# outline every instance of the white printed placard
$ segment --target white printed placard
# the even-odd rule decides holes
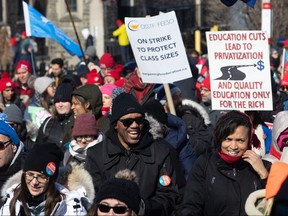
[[[272,98],[270,66],[268,39],[267,34],[263,31],[221,31],[219,32],[206,32],[206,37],[208,49],[209,67],[211,86],[212,109],[219,110],[273,110]]]
[[[174,11],[167,13],[162,13],[159,15],[151,17],[139,18],[134,18],[126,17],[125,20],[126,28],[129,39],[137,65],[141,74],[142,79],[144,83],[170,83],[188,78],[192,76],[183,42],[179,28],[177,19]]]

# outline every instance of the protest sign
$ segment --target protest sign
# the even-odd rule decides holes
[[[192,76],[183,42],[179,28],[177,19],[174,11],[167,13],[163,13],[157,16],[144,18],[132,18],[126,17],[125,20],[126,28],[129,39],[135,58],[136,62],[141,74],[142,79],[144,83],[170,83],[188,78]]]
[[[270,67],[269,53],[268,38],[265,32],[261,31],[224,31],[222,32],[206,32],[206,37],[208,48],[209,67],[211,84],[212,109],[219,110],[273,110],[272,99]]]

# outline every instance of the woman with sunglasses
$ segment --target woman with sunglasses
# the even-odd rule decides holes
[[[100,216],[116,215],[127,216],[137,216],[144,215],[142,210],[141,203],[141,197],[138,185],[136,182],[136,172],[126,169],[125,170],[121,170],[116,173],[115,177],[111,178],[103,183],[100,188],[97,194],[96,202],[89,211],[87,215]]]
[[[57,145],[52,143],[47,143],[40,145],[36,143],[34,147],[28,152],[24,165],[23,170],[14,175],[12,178],[7,181],[2,190],[2,191],[6,191],[6,201],[0,211],[0,215],[86,215],[87,211],[83,206],[81,201],[84,199],[88,201],[90,200],[82,194],[80,190],[84,191],[81,184],[77,189],[74,182],[74,188],[68,189],[62,185],[56,182],[59,170],[59,165],[63,158],[63,153]],[[79,176],[83,178],[89,179],[89,175],[84,176],[83,171]],[[83,182],[85,179],[74,179],[75,182]],[[64,184],[69,186],[69,183]],[[91,188],[94,188],[91,183]]]

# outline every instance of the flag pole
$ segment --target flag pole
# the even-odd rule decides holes
[[[73,27],[78,43],[79,44],[82,55],[82,57],[89,72],[89,70],[88,65],[84,54],[80,40],[75,26],[73,18],[71,14],[71,13],[67,0],[65,0],[66,5],[69,15],[70,19],[72,23]]]

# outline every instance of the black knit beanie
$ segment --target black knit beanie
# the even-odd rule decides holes
[[[128,207],[128,208],[133,210],[136,214],[139,212],[141,200],[141,197],[138,185],[134,181],[118,178],[111,178],[113,179],[109,179],[102,184],[96,196],[96,202],[98,203],[105,199],[109,199],[110,198],[119,200],[125,203]]]
[[[72,91],[73,93],[72,85],[69,83],[62,83],[57,87],[54,97],[54,103],[61,102],[70,102],[71,104],[72,98]]]
[[[144,111],[142,107],[138,102],[134,96],[128,93],[121,93],[113,100],[112,109],[112,113],[110,117],[111,124],[115,122],[123,116],[130,113],[140,113],[144,115]]]
[[[145,111],[148,115],[150,115],[158,121],[163,124],[167,125],[168,118],[163,106],[158,100],[151,100],[149,101],[143,105],[143,107]]]
[[[51,176],[58,175],[58,171],[60,162],[64,159],[64,155],[62,151],[56,144],[52,143],[35,143],[34,147],[30,150],[29,151],[26,157],[24,164],[23,171],[35,171],[43,174],[47,176]]]

